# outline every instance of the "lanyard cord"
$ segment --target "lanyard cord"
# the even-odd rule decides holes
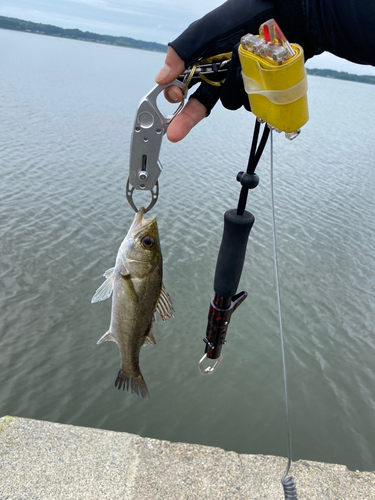
[[[292,459],[290,426],[289,419],[287,380],[285,354],[283,329],[280,293],[279,278],[277,252],[276,230],[275,217],[274,195],[273,178],[273,134],[271,130],[270,139],[270,147],[271,151],[270,160],[270,176],[271,196],[272,218],[273,244],[274,261],[278,310],[280,335],[282,358],[283,373],[286,414],[288,457],[288,463],[284,474],[282,477],[281,482],[284,488],[285,500],[297,500],[297,492],[293,477],[287,477],[290,469]]]
[[[242,172],[238,173],[237,179],[242,185],[237,208],[237,215],[243,215],[246,207],[247,198],[249,189],[256,187],[259,181],[258,176],[254,173],[261,156],[264,150],[270,131],[269,127],[265,125],[261,139],[257,149],[257,145],[260,127],[260,122],[256,119],[254,130],[251,149],[246,173]]]

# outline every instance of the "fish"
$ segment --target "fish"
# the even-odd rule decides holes
[[[141,346],[156,343],[152,328],[156,312],[165,320],[173,317],[174,309],[169,295],[162,282],[163,264],[157,222],[155,217],[145,218],[145,209],[141,208],[135,215],[133,222],[118,251],[114,267],[103,273],[106,280],[98,289],[90,301],[94,303],[107,299],[113,294],[110,325],[108,331],[98,340],[97,345],[107,341],[112,341],[116,343],[119,349],[121,360],[120,370],[115,381],[115,386],[119,389],[131,389],[131,393],[149,400],[149,392],[139,366],[139,357]]]

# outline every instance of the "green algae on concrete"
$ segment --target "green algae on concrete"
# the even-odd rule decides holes
[[[247,455],[228,452],[218,448],[157,440],[124,433],[79,427],[13,417],[0,418],[0,500],[36,499],[71,500],[98,499],[144,500],[212,500],[216,499],[283,500],[284,496],[280,481],[286,465],[286,458],[258,455]],[[375,472],[351,472],[345,466],[300,460],[292,464],[292,473],[296,481],[299,500],[375,500]]]

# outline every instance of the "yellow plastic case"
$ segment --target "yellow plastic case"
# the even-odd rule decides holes
[[[245,89],[248,94],[251,110],[257,117],[280,130],[288,133],[296,131],[304,125],[309,120],[307,96],[307,80],[302,47],[296,44],[290,44],[297,55],[279,65],[270,59],[256,55],[239,45],[239,52]]]

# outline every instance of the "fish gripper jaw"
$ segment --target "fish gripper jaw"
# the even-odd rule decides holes
[[[233,313],[246,298],[248,295],[246,291],[242,291],[231,297],[224,297],[217,294],[214,297],[211,302],[208,315],[208,322],[206,332],[206,337],[202,340],[206,343],[205,354],[199,363],[199,369],[204,374],[213,373],[222,359],[221,349],[226,342],[226,335],[230,320]],[[217,360],[214,366],[205,369],[203,365],[207,358]]]

